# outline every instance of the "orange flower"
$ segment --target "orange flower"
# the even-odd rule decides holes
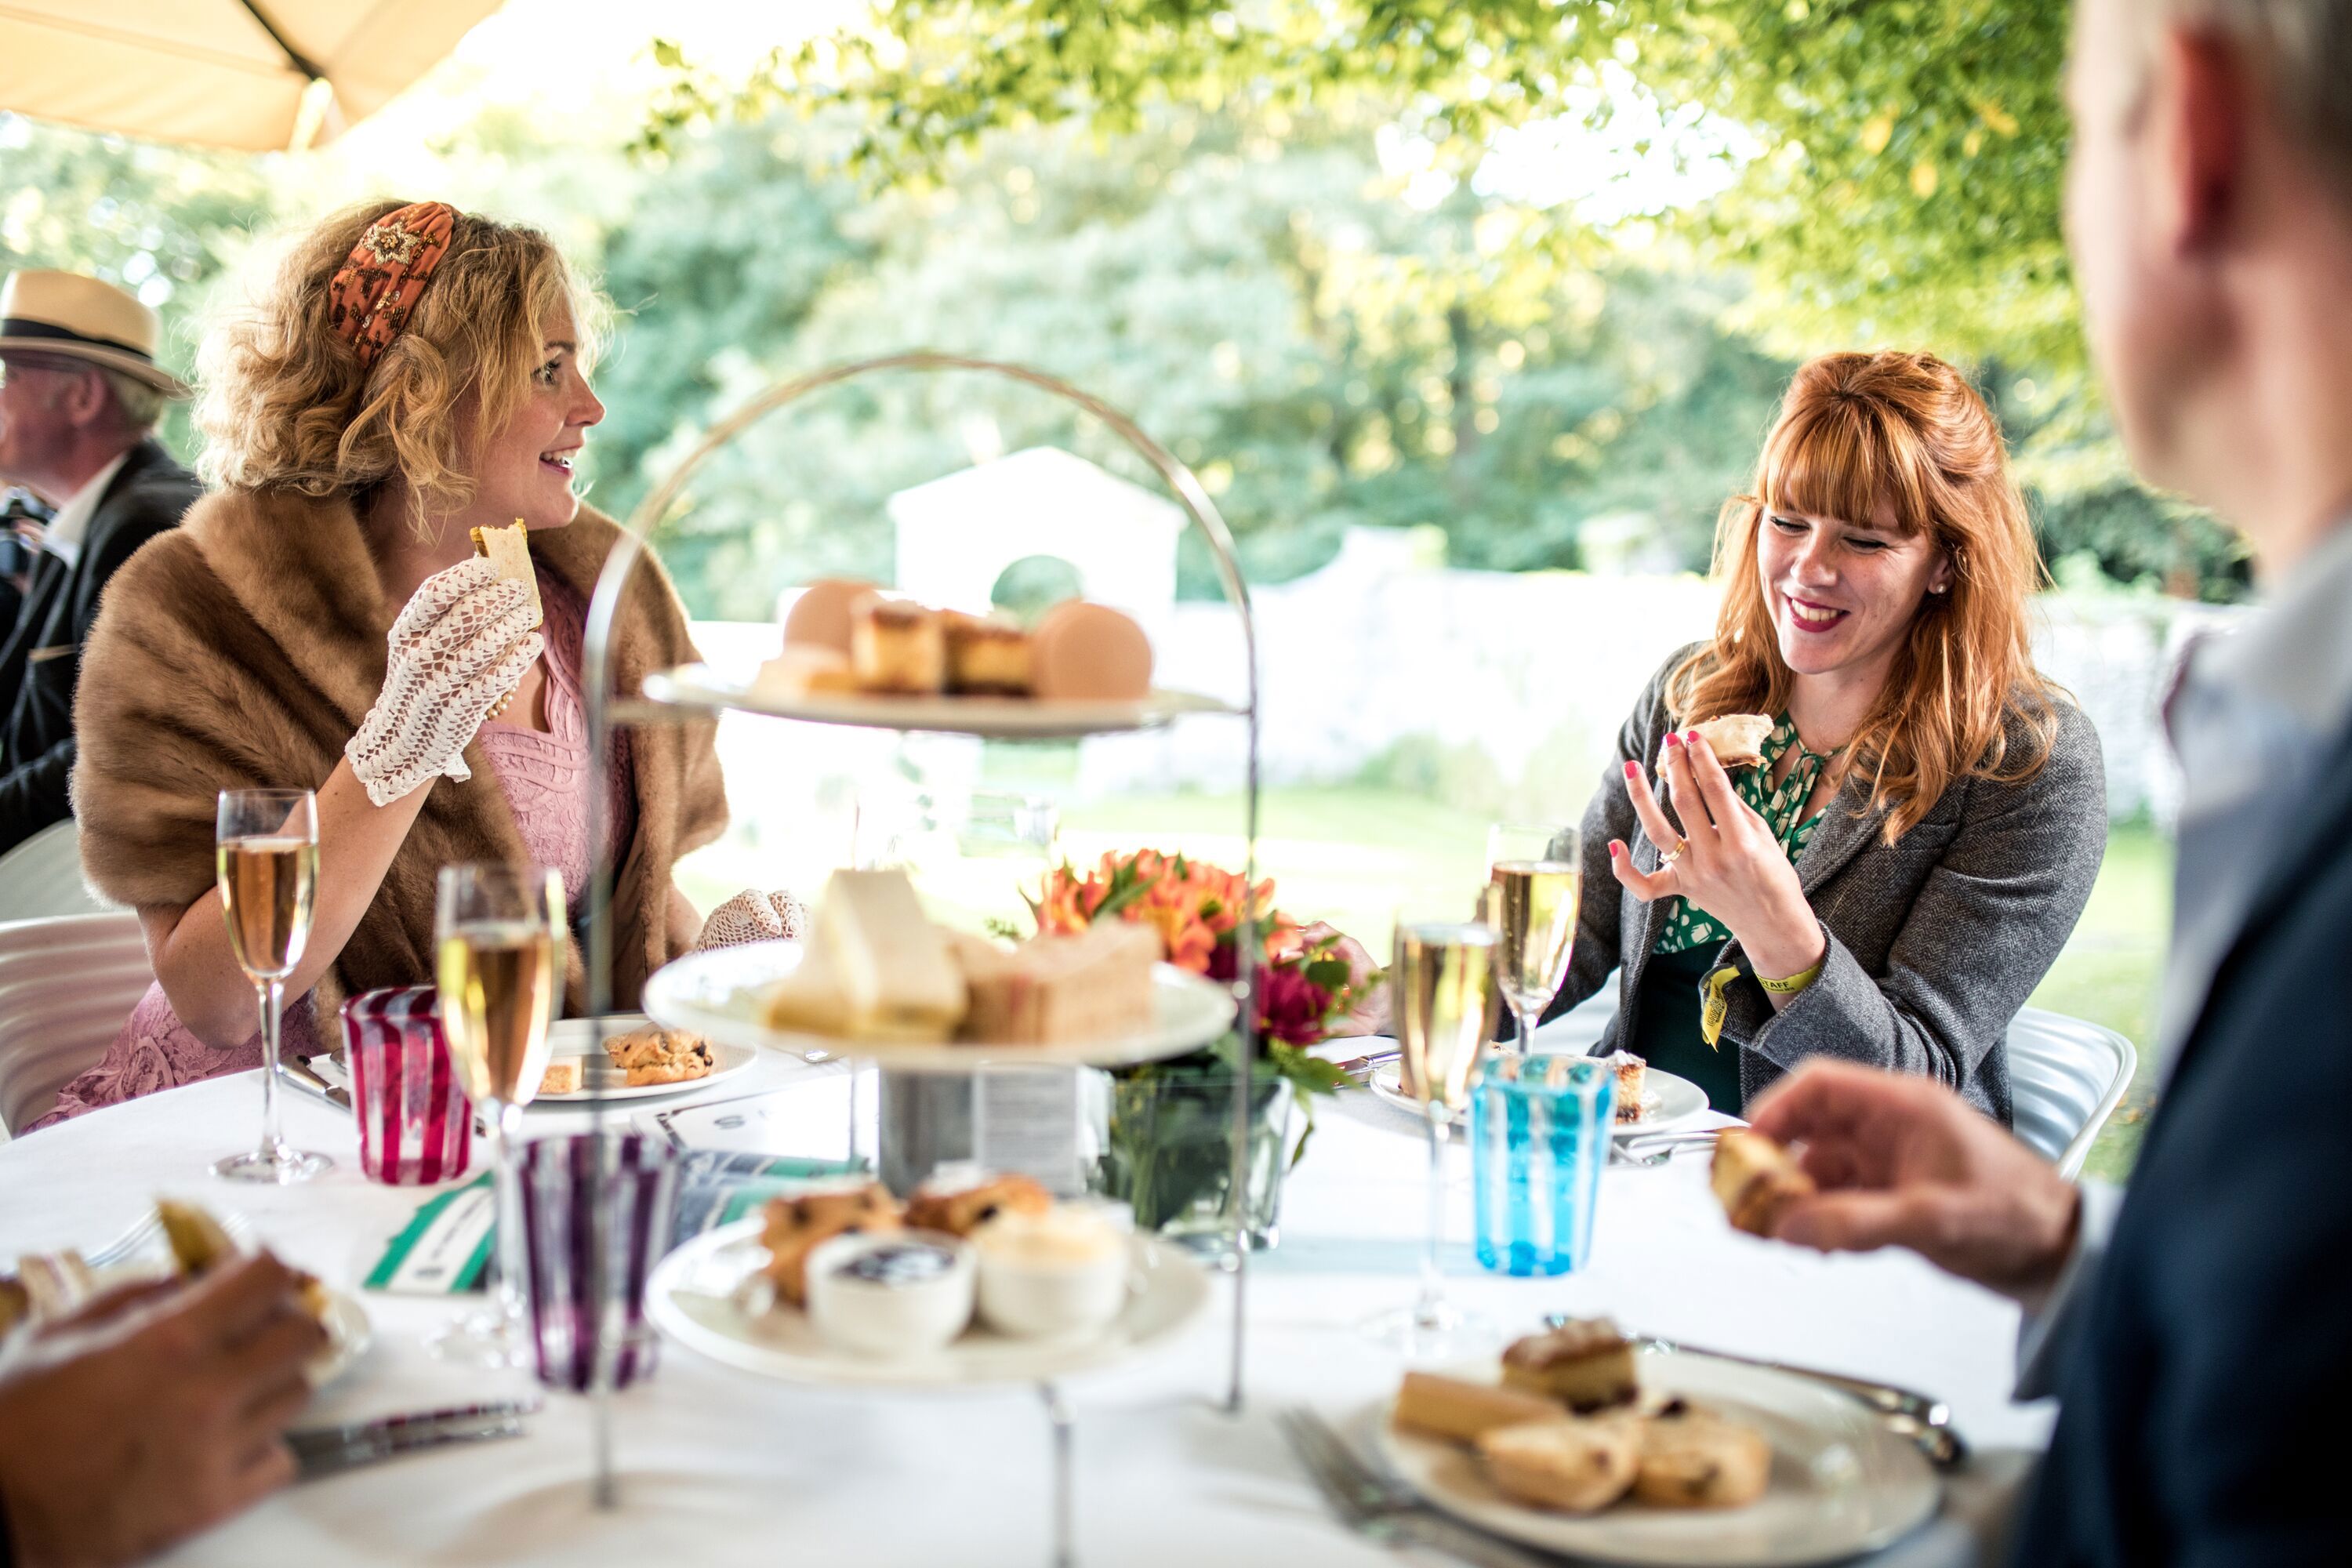
[[[1252,889],[1243,878],[1206,863],[1142,848],[1129,853],[1108,852],[1082,879],[1067,864],[1050,874],[1034,908],[1040,932],[1074,933],[1101,916],[1106,904],[1115,904],[1118,918],[1151,926],[1160,934],[1168,962],[1196,973],[1208,973],[1221,941],[1238,926],[1245,907],[1256,911],[1264,950],[1271,959],[1294,952],[1298,945],[1297,923],[1273,909],[1274,882],[1267,879]]]

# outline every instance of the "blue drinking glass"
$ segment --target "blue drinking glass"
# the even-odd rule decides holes
[[[1601,1177],[1609,1159],[1615,1111],[1615,1075],[1605,1064],[1584,1057],[1490,1055],[1480,1067],[1469,1097],[1476,1258],[1483,1267],[1514,1276],[1553,1276],[1582,1268],[1590,1254]]]

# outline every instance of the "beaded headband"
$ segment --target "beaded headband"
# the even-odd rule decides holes
[[[331,322],[337,333],[352,343],[362,368],[369,368],[405,327],[412,310],[450,245],[457,213],[446,204],[425,201],[391,211],[370,225],[330,282]]]

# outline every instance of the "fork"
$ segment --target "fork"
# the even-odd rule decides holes
[[[1544,1568],[1540,1560],[1430,1510],[1409,1487],[1363,1464],[1324,1419],[1304,1407],[1293,1407],[1276,1415],[1283,1433],[1328,1504],[1345,1526],[1371,1542],[1389,1546],[1404,1543],[1426,1546],[1486,1568]]]
[[[163,1235],[163,1223],[158,1212],[152,1209],[117,1237],[83,1258],[91,1268],[105,1268],[131,1261]],[[250,1226],[241,1215],[231,1214],[222,1217],[222,1226],[234,1241],[243,1244],[250,1240]]]

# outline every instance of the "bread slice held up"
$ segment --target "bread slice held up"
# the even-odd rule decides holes
[[[520,583],[528,595],[534,628],[544,625],[544,610],[528,546],[528,531],[520,520],[507,527],[469,529],[469,535],[476,555],[488,559],[498,579]]]
[[[1717,1140],[1709,1177],[1714,1193],[1736,1228],[1760,1237],[1770,1237],[1789,1205],[1814,1194],[1818,1188],[1785,1147],[1768,1136],[1745,1128],[1728,1128]]]
[[[1770,717],[1756,714],[1731,714],[1709,720],[1695,726],[1696,734],[1706,741],[1719,763],[1727,769],[1758,766],[1761,761],[1761,748],[1775,726]]]

